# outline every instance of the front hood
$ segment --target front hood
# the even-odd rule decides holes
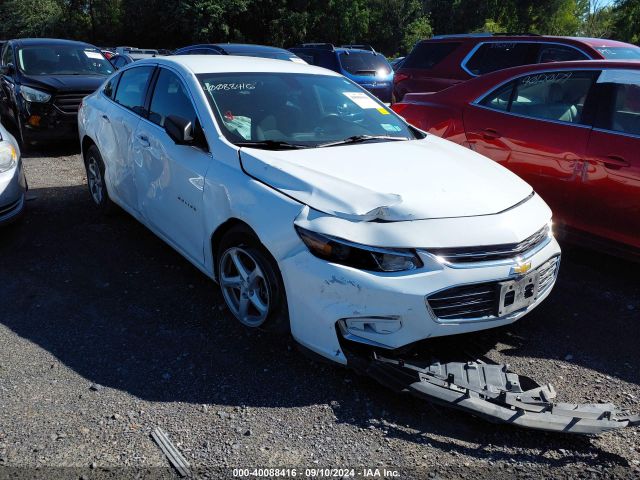
[[[68,92],[72,91],[91,92],[96,90],[105,80],[108,76],[90,75],[55,75],[51,76],[37,75],[28,76],[24,74],[22,83],[36,88],[40,88],[50,92]]]
[[[242,148],[240,154],[242,166],[249,175],[314,209],[346,219],[396,221],[487,215],[503,211],[522,201],[532,193],[531,187],[505,168],[490,160],[465,148],[429,134],[424,140],[372,143],[300,150],[272,151]]]

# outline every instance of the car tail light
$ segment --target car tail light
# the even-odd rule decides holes
[[[394,78],[394,84],[397,84],[409,78],[410,76],[406,74],[400,73],[395,73]]]

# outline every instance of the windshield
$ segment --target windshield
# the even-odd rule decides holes
[[[640,47],[628,46],[630,47],[596,47],[596,50],[600,53],[607,59],[634,60],[640,60]]]
[[[377,54],[369,52],[352,52],[344,52],[339,55],[341,66],[348,72],[354,75],[358,75],[385,76],[391,73],[391,68],[385,57],[380,54]]]
[[[223,133],[228,140],[236,144],[251,142],[283,142],[300,146],[313,147],[358,136],[379,136],[375,141],[416,138],[411,129],[398,117],[375,98],[344,77],[290,73],[235,73],[231,74],[205,74],[197,75]]]
[[[18,67],[26,75],[109,75],[113,72],[113,66],[102,54],[98,49],[84,46],[53,45],[33,46],[23,47],[18,50]]]

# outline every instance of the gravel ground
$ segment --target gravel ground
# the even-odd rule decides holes
[[[27,213],[21,222],[0,231],[0,478],[174,478],[178,476],[148,433],[160,425],[192,465],[197,477],[232,478],[232,467],[340,468],[384,468],[397,473],[397,478],[543,478],[640,477],[640,439],[636,428],[591,438],[541,433],[487,423],[473,417],[393,393],[349,371],[307,359],[287,340],[243,329],[221,306],[223,301],[215,286],[179,255],[125,213],[104,219],[96,216],[87,192],[81,160],[72,147],[62,146],[24,159],[31,190]],[[597,253],[565,246],[560,278],[553,293],[542,306],[514,326],[460,338],[461,351],[468,343],[492,359],[509,363],[515,371],[555,385],[562,402],[610,401],[640,414],[640,281],[633,265]]]

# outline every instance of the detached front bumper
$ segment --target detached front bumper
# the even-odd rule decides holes
[[[560,249],[555,239],[550,238],[547,244],[526,260],[531,262],[531,272],[552,261],[557,262],[552,275],[533,303],[525,308],[500,316],[484,315],[476,318],[444,319],[438,317],[429,303],[429,296],[456,286],[503,282],[518,277],[511,272],[514,263],[495,265],[479,265],[473,268],[455,268],[435,263],[421,252],[426,268],[412,272],[384,273],[367,272],[318,259],[306,249],[280,262],[287,293],[293,336],[299,343],[313,351],[336,362],[346,364],[347,360],[340,346],[336,330],[337,326],[345,338],[379,348],[396,349],[427,338],[465,333],[501,326],[514,322],[529,312],[547,297],[554,284],[559,264]]]
[[[55,104],[50,102],[46,103],[27,102],[23,100],[20,110],[19,120],[21,124],[21,129],[25,142],[34,141],[69,140],[78,138],[77,113],[74,111],[64,112]]]

